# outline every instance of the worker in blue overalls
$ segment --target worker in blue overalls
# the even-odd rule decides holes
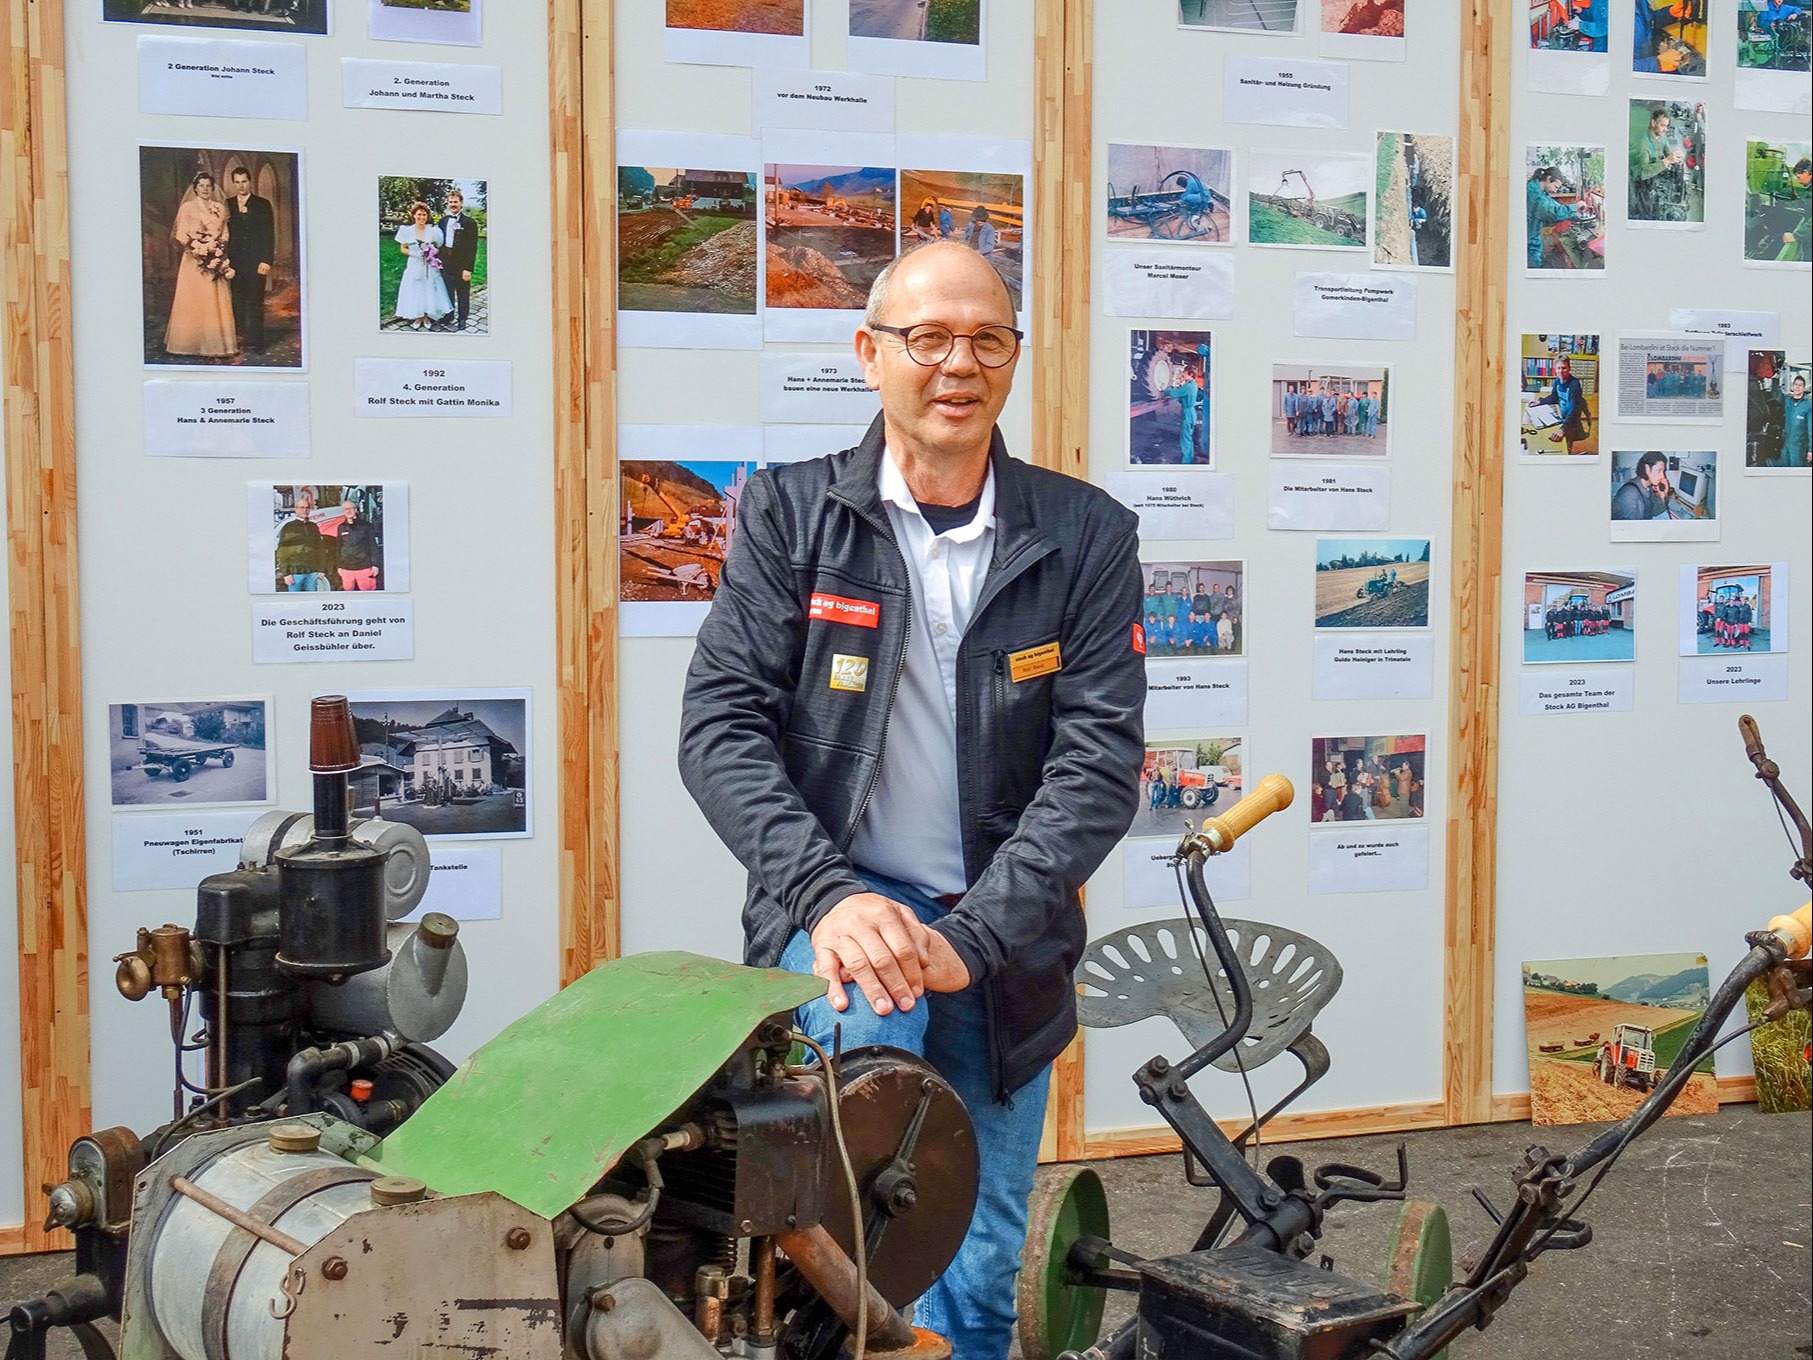
[[[1568,220],[1577,216],[1579,212],[1560,203],[1554,196],[1563,183],[1560,176],[1552,167],[1544,166],[1531,175],[1526,186],[1527,262],[1529,268],[1540,269],[1544,267],[1543,227]]]

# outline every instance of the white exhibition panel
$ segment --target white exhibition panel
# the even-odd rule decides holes
[[[21,1223],[25,1218],[21,1070],[21,1019],[18,1004],[18,927],[16,871],[0,875],[0,999],[0,1049],[0,1227]],[[10,776],[0,786],[0,845],[16,846],[14,785]],[[0,768],[13,769],[13,731],[11,721],[0,725]],[[0,673],[11,674],[10,628],[0,633]],[[10,553],[0,560],[0,598],[7,598]],[[7,490],[4,479],[0,479],[0,516],[4,513]],[[5,348],[0,347],[0,382],[4,379]]]
[[[1754,715],[1791,791],[1803,804],[1813,791],[1813,707],[1806,653],[1809,617],[1809,474],[1746,475],[1744,375],[1729,373],[1722,424],[1664,427],[1602,419],[1599,456],[1537,465],[1517,460],[1515,412],[1508,419],[1504,510],[1494,1086],[1502,1094],[1529,1089],[1520,965],[1528,961],[1626,954],[1704,953],[1714,986],[1745,952],[1743,935],[1806,901],[1806,888],[1787,876],[1793,857],[1767,792],[1754,778],[1735,724],[1744,711]],[[1705,81],[1671,81],[1629,74],[1632,11],[1613,5],[1611,90],[1603,97],[1528,93],[1524,51],[1514,52],[1511,154],[1519,181],[1525,144],[1605,143],[1612,225],[1602,277],[1525,278],[1523,186],[1514,179],[1509,237],[1508,382],[1516,387],[1522,333],[1598,334],[1607,359],[1618,334],[1667,331],[1673,308],[1779,313],[1781,346],[1805,363],[1813,337],[1808,272],[1744,266],[1742,220],[1746,139],[1806,140],[1806,117],[1734,108],[1735,28],[1724,11],[1714,14]],[[1519,673],[1571,671],[1568,666],[1523,666],[1524,572],[1636,570],[1635,660],[1613,668],[1631,673],[1634,703],[1629,711],[1529,717],[1521,712]],[[1679,704],[1678,583],[1682,565],[1791,562],[1786,701]],[[1626,101],[1636,98],[1703,102],[1707,110],[1706,229],[1689,235],[1624,226]],[[1611,542],[1607,527],[1611,449],[1717,450],[1717,542]],[[1722,1078],[1752,1071],[1749,1042],[1738,1039],[1716,1055]]]
[[[193,890],[114,892],[112,820],[146,815],[110,810],[110,702],[271,695],[269,751],[277,806],[308,810],[307,716],[310,697],[321,692],[530,689],[528,775],[535,822],[531,838],[489,842],[502,858],[503,915],[463,926],[473,985],[462,1019],[436,1046],[456,1061],[553,991],[559,982],[553,456],[548,40],[545,25],[491,12],[479,47],[371,41],[364,4],[340,3],[333,36],[294,39],[306,50],[308,121],[136,115],[138,36],[187,31],[100,21],[98,4],[67,5],[71,223],[74,270],[94,1115],[97,1128],[120,1122],[143,1130],[168,1117],[171,1062],[166,1016],[156,998],[133,1006],[116,995],[109,958],[131,946],[137,926],[194,920]],[[301,152],[307,370],[256,374],[262,381],[306,384],[313,455],[305,460],[145,457],[140,384],[153,378],[210,384],[208,372],[145,367],[140,342],[139,143]],[[245,555],[247,482],[409,485],[413,659],[255,666]],[[378,177],[396,175],[487,180],[488,332],[461,335],[379,331]],[[498,361],[513,370],[511,415],[501,419],[360,419],[355,413],[355,363],[372,359]],[[343,106],[343,60],[472,64],[502,70],[501,116]],[[436,850],[472,842],[436,839]]]
[[[1414,2],[1403,62],[1353,61],[1349,66],[1346,130],[1233,123],[1224,118],[1224,76],[1239,58],[1299,70],[1318,57],[1317,5],[1303,5],[1305,31],[1297,36],[1178,31],[1175,5],[1096,7],[1091,332],[1091,478],[1100,485],[1128,465],[1129,330],[1208,331],[1211,335],[1214,471],[1235,483],[1231,538],[1146,541],[1141,557],[1168,561],[1244,560],[1249,699],[1245,724],[1150,727],[1148,740],[1204,734],[1241,736],[1245,786],[1274,771],[1290,777],[1298,799],[1251,834],[1251,898],[1217,902],[1224,916],[1294,929],[1321,943],[1341,964],[1345,981],[1312,1028],[1331,1051],[1332,1069],[1293,1109],[1301,1112],[1436,1101],[1442,1094],[1444,817],[1446,810],[1455,275],[1448,271],[1372,271],[1369,252],[1246,245],[1247,181],[1255,150],[1374,156],[1378,131],[1451,135],[1457,131],[1460,8]],[[1316,532],[1267,529],[1268,476],[1333,472],[1313,459],[1270,458],[1272,364],[1324,362],[1391,366],[1388,536],[1432,540],[1428,639],[1433,642],[1434,698],[1318,701],[1312,698]],[[1313,894],[1309,841],[1340,833],[1310,828],[1311,739],[1317,736],[1427,733],[1425,816],[1420,822],[1366,822],[1366,828],[1415,827],[1430,832],[1427,885],[1419,891]],[[1232,245],[1107,240],[1109,144],[1232,149]],[[1132,1072],[1156,1053],[1178,1060],[1190,1047],[1168,1021],[1153,1019],[1122,1028],[1086,1030],[1085,1127],[1091,1136],[1161,1125],[1132,1084]],[[1183,309],[1146,317],[1120,313],[1105,273],[1112,261],[1166,257],[1233,271],[1233,310],[1225,319],[1186,320]],[[1292,308],[1310,273],[1361,274],[1367,286],[1411,285],[1417,295],[1414,340],[1313,338],[1328,331]],[[1186,913],[1174,894],[1162,908],[1124,906],[1122,859],[1157,843],[1125,841],[1087,886],[1091,937]],[[1192,1085],[1218,1118],[1245,1118],[1248,1099],[1238,1077],[1211,1068]],[[1284,1053],[1251,1077],[1260,1110],[1282,1095],[1302,1076],[1296,1060]],[[1210,474],[1173,465],[1164,480],[1182,485]],[[1137,181],[1147,192],[1162,166]]]
[[[680,780],[675,763],[684,677],[694,648],[690,638],[623,637],[620,642],[621,842],[622,943],[625,952],[684,948],[740,959],[744,873],[706,824]],[[619,130],[760,136],[753,114],[755,79],[749,69],[663,62],[663,8],[650,4],[617,6],[616,119]],[[1027,142],[1033,135],[1033,30],[1031,0],[992,0],[985,8],[986,81],[898,78],[896,85],[896,129],[902,138],[947,136]],[[762,350],[678,351],[624,347],[618,349],[619,420],[626,425],[757,425]],[[809,8],[813,69],[848,70],[844,7],[821,3]],[[1030,453],[1031,371],[1023,358],[1015,390],[1001,424],[1010,448],[1023,457]],[[849,351],[847,336],[835,343],[793,344],[767,342],[766,353]],[[823,453],[846,447],[848,439],[827,437]]]

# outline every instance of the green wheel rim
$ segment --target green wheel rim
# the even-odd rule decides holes
[[[1395,1293],[1426,1308],[1439,1299],[1453,1281],[1453,1256],[1449,1220],[1440,1205],[1430,1200],[1407,1200],[1399,1214],[1389,1265],[1388,1287]],[[1448,1354],[1444,1349],[1434,1360],[1443,1360]]]
[[[1051,1360],[1064,1351],[1085,1349],[1099,1339],[1107,1290],[1070,1284],[1064,1279],[1069,1249],[1084,1235],[1109,1238],[1109,1215],[1104,1187],[1095,1172],[1085,1167],[1067,1167],[1035,1189],[1029,1207],[1027,1239],[1017,1289],[1018,1331],[1024,1360]]]

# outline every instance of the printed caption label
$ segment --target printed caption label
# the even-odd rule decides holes
[[[410,660],[413,656],[413,602],[406,598],[335,595],[325,592],[308,592],[280,602],[257,602],[252,608],[253,660],[258,664],[333,661]]]
[[[502,114],[502,68],[482,65],[425,63],[343,58],[343,104],[349,108],[374,108],[495,115]]]
[[[256,808],[229,812],[115,815],[112,820],[114,892],[169,889],[192,891],[203,877],[237,868],[242,837],[267,809]]]
[[[1191,660],[1161,659],[1147,661],[1147,696],[1144,714],[1148,730],[1191,729],[1201,727],[1244,726],[1248,712],[1248,664],[1244,658]]]
[[[309,388],[302,382],[240,382],[223,373],[222,380],[194,381],[152,380],[144,384],[144,453],[150,457],[300,458],[310,457],[310,419]]]
[[[512,365],[506,361],[442,360],[397,360],[364,358],[355,360],[355,413],[361,417],[507,418],[512,415]]]
[[[1682,703],[1784,702],[1788,697],[1789,659],[1788,655],[1762,655],[1734,659],[1728,655],[1684,658],[1680,663],[1678,699]]]
[[[307,120],[306,51],[302,44],[233,40],[216,40],[143,35],[138,38],[139,96],[141,114]]]
[[[1335,894],[1425,890],[1429,879],[1429,828],[1413,820],[1374,824],[1362,822],[1315,826],[1309,834],[1309,891],[1313,894]]]
[[[1524,715],[1548,715],[1631,711],[1634,705],[1634,675],[1630,669],[1583,671],[1551,671],[1525,670],[1520,678],[1521,710]]]
[[[1272,460],[1270,464],[1267,528],[1277,530],[1383,530],[1389,527],[1390,469],[1382,466],[1328,465],[1300,460]]]
[[[1315,638],[1313,697],[1317,700],[1363,699],[1429,699],[1433,694],[1434,639],[1426,633],[1344,635],[1322,631]]]

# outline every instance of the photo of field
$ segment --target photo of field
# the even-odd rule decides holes
[[[1791,1009],[1784,1015],[1752,1031],[1750,1036],[1759,1112],[1766,1114],[1805,1111],[1813,1107],[1813,1085],[1807,1057],[1807,1046],[1813,1039],[1813,1018],[1806,1009]],[[1765,980],[1758,980],[1747,989],[1745,998],[1749,1022],[1757,1023],[1771,1004]]]
[[[1428,540],[1323,539],[1317,541],[1315,628],[1422,628],[1428,626],[1432,543]]]
[[[771,164],[763,171],[766,224],[766,300],[769,307],[851,311],[863,307],[872,281],[894,257],[896,242],[896,176],[892,168]]]
[[[690,461],[626,460],[621,463],[620,600],[628,602],[690,601],[708,603],[712,600],[735,533],[737,505],[755,464],[745,461]]]
[[[1543,1125],[1619,1120],[1628,1116],[1663,1078],[1701,1017],[1711,995],[1705,956],[1684,954],[1525,962],[1522,969],[1531,1084],[1532,1122]],[[1714,1113],[1719,1105],[1711,1057],[1706,1058],[1667,1111],[1670,1115]]]
[[[666,26],[670,28],[715,30],[745,33],[804,36],[805,0],[666,0]]]
[[[1376,173],[1372,156],[1288,150],[1256,150],[1249,156],[1248,242],[1253,245],[1352,250],[1369,249],[1368,212],[1369,189]]]
[[[755,315],[757,298],[758,227],[755,219],[756,177],[749,172],[667,167],[621,166],[618,171],[619,304],[623,310]]]
[[[1003,173],[900,169],[899,178],[901,254],[937,240],[955,240],[983,254],[1006,282],[1016,311],[1023,309],[1024,239],[1026,188],[1023,175]]]

